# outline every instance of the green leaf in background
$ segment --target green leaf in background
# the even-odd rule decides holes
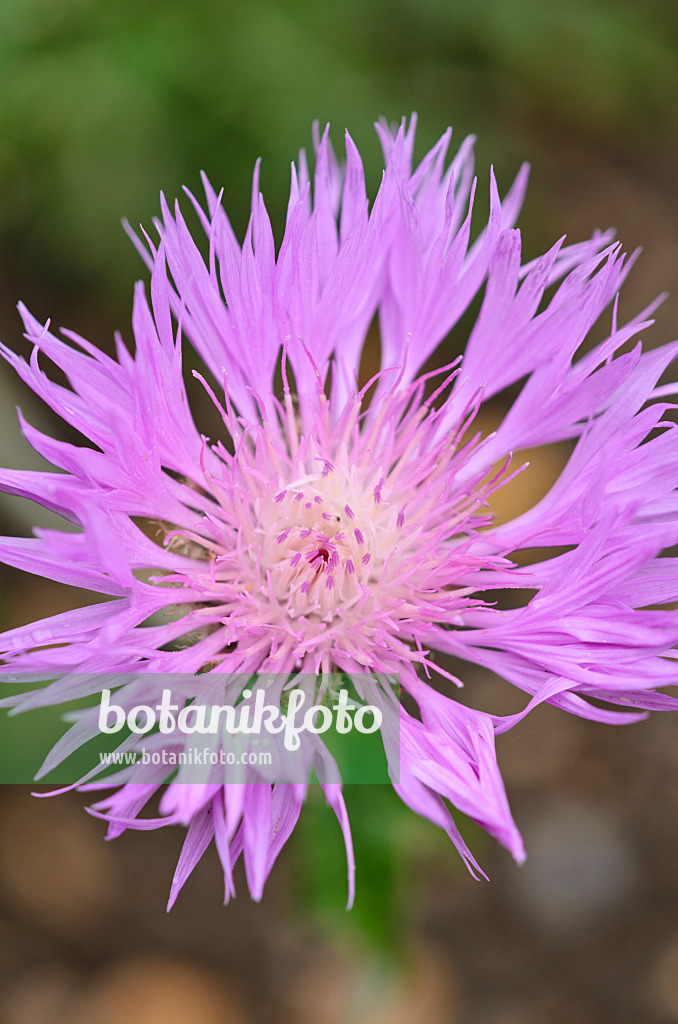
[[[446,835],[430,822],[416,816],[400,800],[390,785],[357,785],[344,787],[344,795],[350,819],[357,867],[355,904],[349,914],[345,910],[347,886],[346,858],[340,829],[318,786],[311,787],[298,824],[288,844],[289,857],[296,889],[296,899],[309,922],[325,931],[363,944],[389,961],[398,960],[405,952],[404,946],[412,919],[416,912],[417,898],[432,867],[448,878],[461,878],[470,885],[479,884],[470,877]],[[456,812],[455,819],[477,855],[481,856],[485,846],[484,832]]]

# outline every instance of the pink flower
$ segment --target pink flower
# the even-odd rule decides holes
[[[676,353],[675,344],[647,352],[627,344],[649,325],[649,310],[620,327],[614,305],[608,337],[579,355],[590,327],[616,298],[631,265],[607,232],[566,248],[559,241],[541,258],[521,267],[521,235],[513,228],[527,180],[525,167],[502,201],[492,174],[487,226],[470,242],[474,184],[471,138],[446,167],[449,130],[413,171],[414,119],[395,131],[378,126],[386,162],[381,186],[370,210],[358,151],[347,134],[345,165],[336,161],[326,133],[315,139],[316,161],[312,186],[304,157],[293,171],[285,234],[277,253],[255,170],[251,219],[241,247],[215,192],[205,179],[206,209],[189,194],[208,238],[209,256],[204,261],[178,209],[163,203],[157,243],[133,237],[151,272],[150,306],[142,283],[135,288],[133,355],[119,338],[115,360],[68,330],[61,341],[20,306],[33,354],[29,363],[3,347],[3,355],[38,395],[87,440],[82,446],[54,440],[21,420],[24,435],[61,473],[0,471],[1,488],[33,499],[79,526],[78,533],[39,529],[33,539],[1,538],[0,559],[13,566],[108,596],[109,600],[6,632],[0,639],[7,674],[59,674],[47,688],[3,701],[21,709],[97,692],[103,673],[131,673],[148,701],[143,674],[188,673],[202,686],[221,673],[313,673],[321,701],[329,673],[373,673],[384,706],[393,698],[382,679],[396,676],[419,707],[420,721],[402,709],[386,715],[382,730],[398,793],[409,806],[446,829],[473,870],[477,867],[453,823],[446,800],[478,822],[520,859],[525,857],[496,762],[494,735],[515,723],[464,707],[449,695],[461,683],[436,662],[435,651],[487,667],[530,695],[525,711],[545,700],[574,713],[606,722],[628,721],[675,702],[656,690],[673,682],[678,619],[665,605],[678,600],[677,562],[661,552],[678,541],[678,442],[658,380]],[[242,851],[250,890],[256,899],[301,810],[308,782],[273,782],[251,767],[244,781],[172,782],[161,797],[159,817],[139,817],[163,781],[124,784],[93,809],[110,822],[111,834],[179,822],[189,826],[171,900],[213,838],[224,868],[227,900],[233,893],[233,866]],[[558,482],[538,505],[512,522],[495,527],[487,499],[522,468],[509,464],[513,451],[567,439],[577,444]],[[207,367],[201,381],[222,416],[222,434],[209,440],[194,425],[181,372],[186,338]],[[483,287],[483,302],[462,358],[430,374],[422,368]],[[497,431],[484,437],[472,424],[482,402],[522,380],[522,389]],[[366,334],[376,315],[381,329],[381,371],[360,391],[357,381]],[[97,732],[92,711],[76,714],[70,732],[46,762],[50,766]],[[323,786],[345,836],[352,890],[353,865],[349,825],[339,780]],[[511,587],[534,593],[524,608],[501,608],[501,593]],[[568,547],[517,567],[515,551]],[[49,379],[38,360],[49,360],[67,375],[69,388]],[[142,532],[140,518],[159,522],[157,541]],[[135,703],[136,689],[119,699]]]

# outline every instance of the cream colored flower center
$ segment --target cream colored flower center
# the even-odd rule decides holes
[[[332,493],[335,482],[324,477],[291,487],[276,495],[268,517],[262,549],[262,567],[270,573],[270,585],[277,600],[285,604],[291,617],[316,613],[325,616],[337,606],[358,600],[373,568],[374,545],[373,524],[361,516],[360,521],[349,504]]]

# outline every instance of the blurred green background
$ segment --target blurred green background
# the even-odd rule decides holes
[[[120,226],[121,217],[150,226],[161,190],[174,198],[184,185],[199,191],[199,170],[207,170],[240,234],[246,226],[253,163],[263,156],[262,185],[278,239],[284,222],[290,162],[309,141],[312,120],[330,121],[338,154],[346,127],[362,151],[372,196],[380,178],[380,152],[371,122],[419,112],[418,155],[452,123],[457,143],[470,131],[478,135],[477,166],[483,195],[491,162],[504,191],[525,158],[534,166],[522,222],[526,256],[539,254],[564,232],[574,241],[613,224],[627,247],[646,250],[626,287],[621,311],[632,315],[663,289],[678,290],[678,14],[673,2],[590,0],[369,0],[208,3],[81,0],[0,0],[0,338],[14,348],[22,345],[15,302],[23,298],[37,317],[70,327],[107,348],[116,328],[129,340],[132,282],[145,271]],[[489,886],[468,880],[440,835],[402,810],[387,788],[349,792],[358,856],[358,908],[347,918],[341,843],[328,811],[314,800],[275,871],[261,909],[242,895],[234,908],[220,909],[218,867],[206,856],[169,919],[162,908],[180,842],[179,830],[125,837],[108,848],[81,809],[83,798],[33,802],[26,791],[7,787],[0,794],[0,1024],[161,1024],[248,1021],[455,1022],[459,1024],[655,1024],[678,1020],[678,930],[675,853],[678,830],[678,768],[674,725],[663,719],[629,730],[608,730],[542,710],[522,730],[503,739],[498,752],[517,820],[524,827],[531,861],[520,871],[474,829],[465,832],[493,881]],[[3,569],[0,615],[5,628],[81,603],[86,596]],[[60,433],[45,411],[2,367],[0,374],[0,463],[20,468],[39,465],[15,426],[17,401],[35,425]],[[503,712],[516,708],[497,681],[472,673],[466,682],[472,704]],[[16,499],[1,498],[0,531],[25,534],[45,516]],[[3,722],[2,741],[39,760],[49,724],[11,734]],[[675,301],[658,312],[651,344],[676,337]],[[543,490],[562,457],[562,452],[535,458],[531,487]]]
[[[253,161],[263,156],[263,188],[279,231],[283,221],[290,159],[309,141],[312,120],[331,121],[338,150],[347,127],[362,150],[373,190],[378,182],[380,154],[371,124],[381,114],[393,120],[418,110],[420,154],[452,123],[459,142],[469,131],[478,134],[478,165],[483,175],[492,160],[505,187],[523,159],[533,161],[536,179],[526,210],[529,247],[540,250],[559,232],[589,231],[607,219],[625,229],[635,183],[641,194],[671,188],[675,175],[678,21],[673,3],[581,0],[550,4],[524,0],[403,0],[212,3],[69,0],[2,0],[0,7],[0,229],[4,289],[10,306],[17,295],[42,305],[41,314],[83,316],[103,338],[128,323],[130,281],[141,272],[137,257],[119,228],[120,217],[147,224],[157,210],[159,189],[174,197],[184,184],[198,190],[200,168],[225,192],[225,202],[238,229],[245,229]],[[540,202],[556,192],[559,200],[545,209]]]

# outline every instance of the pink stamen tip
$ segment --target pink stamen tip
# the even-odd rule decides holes
[[[332,589],[334,584],[334,580],[332,576],[331,575],[327,577],[326,585],[326,589],[328,590]]]
[[[345,512],[347,516],[350,520],[354,520],[354,514],[350,506],[346,505],[345,506]]]
[[[284,498],[286,495],[287,491],[283,490],[276,495],[274,499],[276,503],[280,503]]]
[[[364,537],[360,529],[356,528],[354,531],[354,534],[356,539],[359,544],[363,544],[364,542]]]
[[[330,513],[326,512],[322,513],[322,518],[327,521],[331,520],[332,517]]]
[[[302,538],[306,538],[310,536],[312,532],[313,531],[307,528],[301,531],[300,536]]]
[[[314,498],[315,503],[318,504],[322,504],[323,502],[323,498],[319,496],[316,495]]]
[[[301,553],[297,552],[292,559],[290,563],[292,567],[296,567],[301,559]]]
[[[307,502],[306,501],[305,506],[307,509],[311,509],[312,508],[312,504],[311,502]]]
[[[371,555],[368,553],[364,555],[362,559],[362,563],[363,565],[367,565],[369,563]]]
[[[397,526],[401,528],[404,524],[405,519],[404,514],[401,510],[398,515],[397,520]]]
[[[295,501],[299,501],[303,500],[304,494],[303,496],[303,492],[298,492],[295,496]]]
[[[352,576],[355,572],[354,566],[351,560],[347,560],[346,567],[347,573]]]
[[[308,593],[309,587],[310,585],[308,581],[303,583],[300,589],[301,589],[301,593],[305,594]]]
[[[284,531],[276,538],[277,543],[281,543],[289,536],[290,530],[288,529]]]

